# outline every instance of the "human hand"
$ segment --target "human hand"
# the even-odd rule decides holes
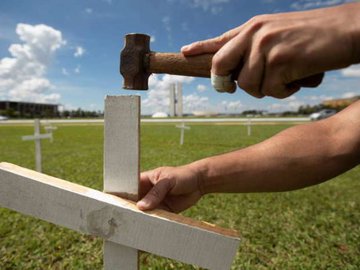
[[[208,53],[215,53],[212,62],[212,74],[219,76],[227,76],[240,70],[237,80],[238,86],[255,97],[272,96],[278,98],[285,98],[296,92],[302,87],[316,87],[321,83],[325,71],[346,67],[360,61],[359,42],[360,21],[355,19],[360,17],[360,3],[353,3],[340,6],[309,11],[256,16],[244,24],[217,37],[207,40],[196,42],[182,48],[182,53],[187,56]]]
[[[180,212],[188,208],[196,203],[202,195],[201,190],[200,192],[199,178],[195,171],[189,166],[183,166],[179,167],[162,167],[141,173],[140,180],[140,196],[143,198],[136,204],[140,210],[150,210],[156,208],[162,208],[174,212]]]

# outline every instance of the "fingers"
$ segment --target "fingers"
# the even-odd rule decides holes
[[[150,179],[150,177],[153,173],[153,170],[149,170],[151,171],[142,172],[140,175],[139,188],[139,198],[142,198],[149,192],[153,185]]]
[[[166,178],[160,178],[161,170],[150,171],[142,173],[140,177],[140,184],[142,187],[142,192],[141,190],[142,195],[147,194],[136,204],[140,210],[147,210],[156,208],[164,199],[169,192],[171,191],[175,184],[175,182],[170,179]]]
[[[238,34],[241,29],[241,26],[236,28],[232,29],[217,37],[201,41],[198,41],[182,47],[181,50],[182,53],[187,56],[194,55],[209,53],[213,53],[217,52],[220,48],[235,36]]]
[[[244,52],[248,42],[244,40],[243,35],[238,35],[232,39],[223,46],[214,56],[212,60],[212,67],[211,72],[219,76],[226,76],[232,73],[240,64],[245,53]]]
[[[261,91],[262,83],[264,75],[265,61],[263,55],[258,50],[254,49],[250,51],[250,56],[245,58],[246,60],[238,77],[238,86],[249,94],[255,97],[260,98],[264,97],[264,95]]]
[[[232,73],[237,69],[239,65],[242,61],[242,57],[244,53],[244,44],[242,41],[242,36],[238,35],[226,43],[214,56],[212,60],[211,77],[211,81],[214,88],[219,92],[227,92],[231,93],[235,92],[236,88],[236,84],[232,78]]]
[[[283,99],[293,94],[299,90],[301,88],[297,85],[288,85],[284,84],[284,82],[279,79],[279,76],[269,75],[265,75],[265,78],[261,89],[261,93],[265,96],[269,96],[281,99]],[[272,72],[265,72],[268,73],[272,74]]]
[[[213,73],[211,73],[211,83],[214,88],[215,89],[219,92],[221,93],[222,92],[234,93],[236,90],[236,85],[233,79],[231,74],[227,76],[219,76]]]
[[[324,73],[321,73],[317,74],[307,77],[303,79],[301,79],[291,83],[289,84],[291,85],[295,84],[301,87],[309,87],[313,88],[319,86],[321,83],[324,77]]]

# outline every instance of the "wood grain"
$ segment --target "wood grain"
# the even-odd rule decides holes
[[[140,108],[140,96],[106,96],[105,101],[104,132],[104,192],[121,194],[129,199],[138,200],[139,181],[139,158]],[[109,270],[119,269],[120,270],[135,270],[139,269],[139,255],[137,250],[129,247],[117,244],[104,240],[104,269]]]
[[[151,73],[165,73],[169,74],[189,76],[202,77],[210,77],[211,63],[213,54],[206,54],[195,56],[190,56],[186,57],[180,53],[160,53],[155,52],[148,54],[148,64],[147,71]]]

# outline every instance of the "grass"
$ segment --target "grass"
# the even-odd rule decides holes
[[[219,194],[205,196],[197,205],[182,214],[188,216],[238,230],[241,235],[242,241],[233,265],[234,269],[360,269],[360,168],[354,169],[324,184],[302,190],[283,193],[253,194]],[[83,235],[1,208],[0,213],[0,269],[102,269],[102,241],[95,237]],[[145,123],[142,127],[141,142],[141,169],[144,170],[164,165],[180,165],[207,156],[229,151],[259,142],[289,126],[283,125],[253,126],[253,135],[248,138],[246,127],[239,125],[192,125],[190,131],[185,131],[185,145],[179,146],[179,130],[172,124],[157,125]],[[43,141],[43,171],[48,174],[97,189],[102,190],[102,171],[103,127],[99,125],[60,125],[54,134],[54,142]],[[0,126],[0,161],[6,161],[34,169],[34,142],[21,141],[21,136],[31,134],[34,129],[30,126]],[[142,254],[141,259],[141,269],[196,269],[198,268],[148,254]]]

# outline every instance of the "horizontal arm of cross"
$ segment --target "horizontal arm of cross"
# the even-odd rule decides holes
[[[26,141],[29,140],[45,139],[50,139],[52,138],[52,134],[48,133],[44,133],[46,134],[42,134],[30,135],[22,136],[22,140]]]
[[[137,209],[134,202],[128,201],[115,196],[27,169],[8,163],[0,163],[0,206],[8,208],[76,231],[101,237],[113,242],[166,257],[212,269],[229,269],[238,247],[239,239],[234,231],[220,228],[161,210],[157,210],[149,212],[143,212]]]
[[[176,128],[185,129],[190,130],[191,128],[189,126],[177,125],[176,124]]]

